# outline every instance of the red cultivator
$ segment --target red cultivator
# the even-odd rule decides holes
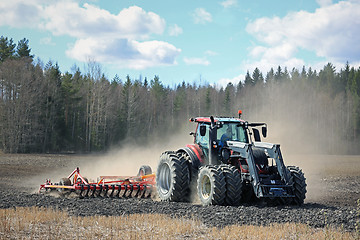
[[[66,178],[62,178],[59,183],[52,183],[50,179],[46,180],[45,184],[40,185],[39,192],[49,192],[55,190],[57,190],[60,194],[65,195],[69,194],[73,192],[77,194],[82,198],[87,197],[132,197],[147,198],[151,196],[155,182],[155,174],[152,174],[151,168],[145,165],[140,168],[137,176],[100,176],[98,181],[93,183],[89,182],[87,178],[83,177],[80,173],[79,167],[77,168]]]

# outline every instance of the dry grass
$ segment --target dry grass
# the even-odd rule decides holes
[[[339,230],[329,228],[319,229],[311,228],[303,224],[276,224],[267,227],[259,226],[241,226],[235,225],[222,228],[209,228],[196,219],[179,218],[175,219],[165,215],[157,214],[137,214],[111,217],[101,216],[81,217],[69,216],[66,212],[34,207],[30,208],[0,209],[0,239],[358,239],[359,236]]]

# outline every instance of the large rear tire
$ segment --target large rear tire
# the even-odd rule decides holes
[[[240,173],[235,167],[230,165],[223,164],[219,166],[222,170],[222,172],[225,177],[226,186],[226,190],[225,205],[236,206],[240,205],[243,185]]]
[[[293,187],[293,192],[295,196],[292,200],[292,204],[301,205],[304,203],[304,199],[306,198],[306,192],[307,192],[306,188],[307,184],[306,183],[306,179],[302,171],[299,167],[295,166],[287,166],[290,172],[292,177]]]
[[[159,198],[163,201],[173,201],[177,202],[186,201],[188,197],[189,193],[190,177],[189,169],[187,161],[182,157],[177,156],[175,152],[165,152],[160,156],[160,160],[157,168],[156,181],[156,185]]]
[[[225,202],[226,192],[226,186],[225,177],[222,172],[221,168],[216,166],[204,166],[200,168],[198,177],[197,184],[198,195],[202,205],[221,205]]]

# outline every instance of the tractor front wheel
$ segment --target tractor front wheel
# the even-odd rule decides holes
[[[306,191],[307,193],[306,187],[307,185],[305,181],[306,181],[306,179],[302,171],[299,167],[295,166],[289,166],[287,167],[290,172],[292,177],[293,187],[293,192],[295,196],[292,200],[293,200],[293,204],[300,205],[302,205],[304,202],[305,197],[306,199]]]
[[[221,205],[224,203],[226,195],[226,185],[225,178],[220,167],[212,166],[204,166],[200,168],[197,184],[198,195],[200,200],[203,205]]]
[[[173,201],[178,202],[185,201],[188,197],[189,193],[190,177],[189,169],[187,161],[182,157],[177,156],[175,152],[165,152],[160,156],[160,160],[157,168],[156,179],[156,185],[159,198],[164,201]]]
[[[236,206],[240,205],[240,203],[242,195],[243,188],[243,184],[240,173],[235,167],[230,165],[225,164],[221,164],[220,167],[224,176],[225,176],[226,187],[226,191],[225,204],[228,205],[232,206]]]

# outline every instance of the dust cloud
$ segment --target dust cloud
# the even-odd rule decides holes
[[[195,124],[186,121],[184,125],[180,127],[178,131],[173,131],[171,135],[159,137],[153,137],[145,144],[138,144],[130,142],[120,147],[114,147],[106,153],[102,153],[65,155],[58,154],[54,155],[43,156],[44,160],[38,163],[43,166],[44,170],[29,178],[27,180],[31,193],[37,193],[39,184],[44,183],[46,179],[50,179],[52,183],[57,183],[60,179],[66,177],[75,169],[79,167],[81,176],[88,178],[91,183],[97,181],[100,176],[136,176],[139,170],[142,165],[149,165],[152,169],[153,173],[156,173],[157,165],[161,154],[166,151],[175,151],[193,142],[193,136],[189,135],[190,131],[195,131]]]
[[[182,130],[175,133],[171,136],[165,136],[161,139],[157,138],[152,138],[146,145],[127,144],[117,149],[111,149],[108,153],[94,157],[87,162],[80,164],[80,169],[83,174],[90,179],[96,180],[100,176],[135,176],[142,165],[149,165],[155,174],[157,166],[161,154],[166,151],[175,151],[193,142],[193,137],[189,135],[190,131],[186,131],[188,125],[182,128]],[[195,128],[193,123],[193,128]]]
[[[268,129],[268,137],[261,141],[280,144],[283,157],[286,166],[293,165],[301,167],[307,179],[307,201],[317,201],[325,196],[327,191],[326,180],[336,175],[345,176],[351,173],[360,176],[360,160],[359,156],[349,156],[344,154],[353,154],[359,152],[358,143],[347,140],[349,130],[347,124],[347,119],[351,117],[349,113],[344,110],[344,106],[348,105],[344,96],[334,96],[330,93],[318,92],[312,89],[310,85],[295,89],[293,84],[280,84],[272,88],[256,89],[246,93],[246,99],[249,101],[238,105],[239,108],[243,110],[243,118],[251,122],[263,122],[267,123]],[[345,163],[346,168],[338,166],[344,166]]]
[[[353,154],[360,150],[357,143],[350,140],[350,134],[351,130],[349,121],[352,117],[350,109],[344,110],[344,106],[347,105],[345,96],[332,96],[332,94],[323,92],[319,93],[310,86],[304,86],[299,89],[295,88],[293,84],[280,84],[272,88],[254,89],[250,89],[245,96],[246,102],[238,104],[237,107],[243,110],[243,117],[250,122],[266,122],[268,125],[268,137],[264,141],[276,143],[280,143],[285,152],[297,154]]]

